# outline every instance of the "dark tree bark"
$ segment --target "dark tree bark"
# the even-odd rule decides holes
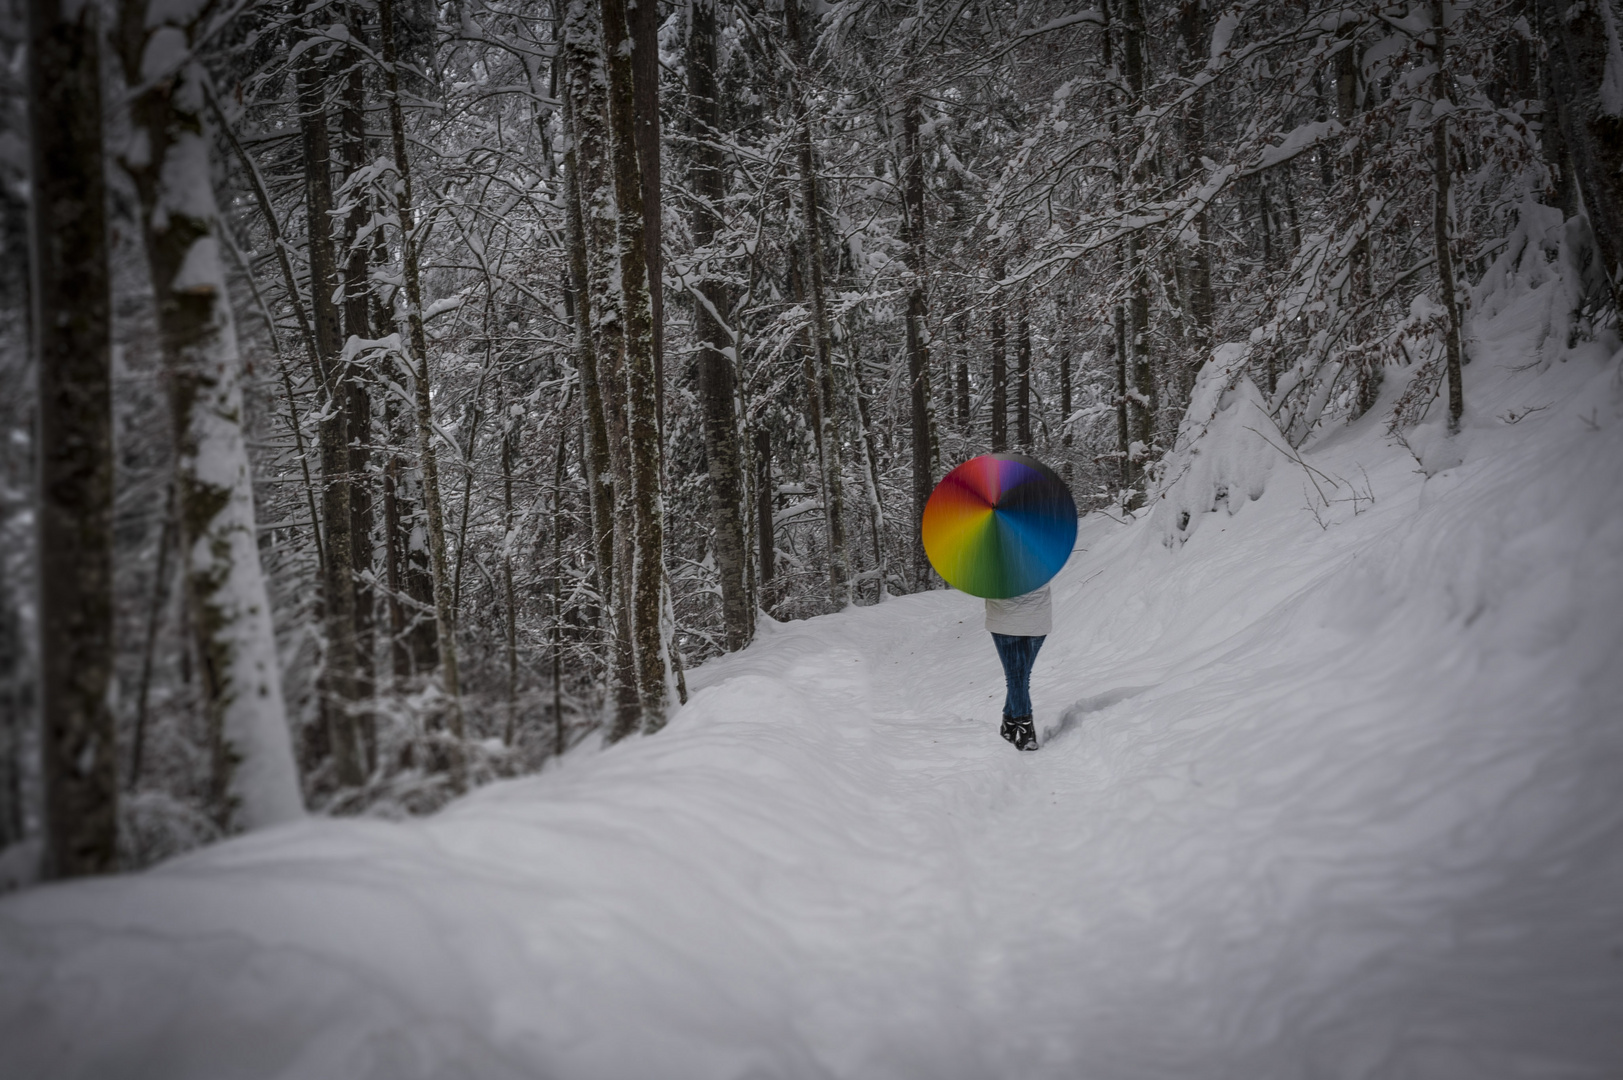
[[[1582,3],[1571,0],[1540,0],[1543,27],[1548,47],[1550,79],[1558,107],[1558,117],[1581,197],[1611,286],[1614,308],[1623,312],[1623,116],[1610,114],[1600,99],[1608,57],[1608,30],[1596,3]]]
[[[1021,453],[1030,454],[1033,448],[1031,417],[1031,372],[1032,350],[1028,305],[1027,297],[1023,293],[1018,305],[1016,412],[1017,445]]]
[[[967,338],[966,319],[961,315],[957,319],[958,357],[955,374],[955,411],[958,430],[961,437],[968,438],[971,422],[970,409],[969,346]]]
[[[816,443],[819,457],[825,518],[827,524],[830,598],[837,609],[848,607],[852,600],[848,557],[844,526],[844,500],[840,448],[842,440],[838,425],[838,401],[833,368],[831,334],[823,274],[822,230],[811,122],[805,86],[797,86],[794,98],[801,205],[805,238],[806,287],[811,301],[811,327],[813,371],[816,387]],[[786,0],[784,5],[785,31],[804,79],[808,61],[799,21],[801,0]]]
[[[380,0],[380,28],[385,86],[394,163],[399,180],[397,200],[410,355],[413,371],[419,453],[433,589],[442,687],[449,701],[449,729],[453,744],[449,755],[453,790],[461,790],[467,783],[461,745],[464,735],[455,626],[433,425],[426,334],[424,325],[420,267],[418,256],[413,186],[401,102],[393,0]]]
[[[991,365],[991,404],[990,437],[991,452],[996,453],[1006,452],[1008,448],[1007,429],[1008,391],[1006,326],[1004,305],[1000,296],[990,310]],[[992,269],[994,281],[1001,281],[1006,269],[1000,259]]]
[[[24,726],[32,723],[33,717],[29,689],[33,682],[24,672],[24,647],[16,611],[11,603],[0,603],[0,847],[9,846],[25,838],[25,813],[22,786],[24,769],[23,752]],[[0,595],[9,595],[9,584],[6,580],[4,562],[0,559]],[[0,503],[0,526],[4,526],[7,507]]]
[[[1211,351],[1215,304],[1213,288],[1209,215],[1203,211],[1194,222],[1195,242],[1189,265],[1189,289],[1193,356],[1190,364],[1180,365],[1179,384],[1180,405],[1187,402],[1195,374]],[[1208,51],[1208,32],[1205,7],[1202,0],[1182,0],[1179,22],[1187,57],[1186,76],[1192,77],[1202,71]],[[1203,160],[1206,155],[1206,90],[1196,89],[1186,106],[1183,127],[1187,164],[1192,177],[1204,172]]]
[[[317,50],[307,50],[300,59],[298,79],[308,234],[310,304],[320,369],[317,374],[326,404],[317,430],[322,474],[322,506],[326,554],[322,592],[326,652],[322,671],[323,705],[328,743],[338,784],[357,787],[364,780],[364,758],[353,709],[357,698],[354,576],[350,476],[349,395],[342,360],[341,309],[333,297],[338,287],[336,255],[332,237],[334,202],[331,175],[333,157],[326,110],[326,71],[316,61]]]
[[[568,436],[568,432],[560,428],[555,455],[551,505],[553,524],[552,534],[553,540],[550,595],[552,620],[551,635],[551,664],[553,728],[553,754],[560,757],[567,749],[563,702],[563,685],[562,666],[563,662],[562,543],[562,501]]]
[[[1113,320],[1115,355],[1115,399],[1118,435],[1118,452],[1120,456],[1120,467],[1118,481],[1124,489],[1131,484],[1131,460],[1130,456],[1131,436],[1128,411],[1128,360],[1126,320],[1126,310],[1124,305],[1118,304],[1113,307]]]
[[[1539,137],[1542,156],[1549,173],[1551,185],[1547,200],[1548,204],[1560,209],[1564,217],[1570,217],[1579,212],[1578,199],[1572,162],[1563,132],[1562,104],[1554,89],[1553,63],[1547,57],[1539,66],[1539,91],[1542,108],[1540,119]]]
[[[1359,46],[1351,28],[1345,28],[1340,36],[1348,41],[1335,56],[1337,119],[1347,128],[1352,141],[1348,177],[1351,187],[1350,205],[1356,209],[1350,226],[1361,229],[1361,217],[1366,211],[1364,172],[1365,150],[1357,122],[1361,104]],[[1366,233],[1358,238],[1349,254],[1349,276],[1344,302],[1354,306],[1355,313],[1349,324],[1348,335],[1355,345],[1362,344],[1370,334],[1370,313],[1366,310],[1373,293],[1370,244]],[[1360,415],[1375,405],[1384,377],[1384,365],[1377,350],[1364,348],[1357,351],[1356,369],[1355,415]]]
[[[1150,318],[1149,292],[1150,284],[1149,270],[1139,234],[1133,233],[1126,243],[1126,274],[1128,283],[1127,330],[1128,363],[1126,392],[1129,435],[1127,466],[1127,485],[1138,486],[1143,478],[1144,465],[1154,443],[1158,403],[1157,385],[1149,348]],[[1137,111],[1144,98],[1147,80],[1146,30],[1141,0],[1123,0],[1125,70],[1131,108]],[[1133,174],[1135,184],[1144,179],[1141,165]],[[1139,491],[1132,502],[1140,506],[1146,493]]]
[[[661,134],[658,91],[660,76],[658,31],[659,25],[657,0],[627,0],[626,11],[629,31],[633,42],[632,61],[634,85],[636,145],[640,170],[644,225],[644,254],[647,269],[652,330],[657,415],[660,432],[664,430],[663,265],[662,251]]]
[[[583,180],[589,176],[595,199],[605,155],[599,126],[588,122],[597,110],[590,92],[597,53],[584,24],[585,8],[575,10],[563,29],[562,59],[564,124],[568,137],[564,157],[566,239],[570,287],[565,298],[574,323],[574,353],[583,393],[584,450],[583,459],[591,524],[594,581],[608,616],[607,633],[614,635],[614,477],[607,417],[600,381],[593,313],[594,296]]]
[[[714,555],[721,593],[726,648],[730,651],[747,645],[753,633],[753,614],[749,601],[746,574],[747,553],[743,516],[744,503],[743,480],[732,363],[726,350],[734,344],[718,316],[729,307],[726,287],[702,270],[693,309],[700,403],[704,421],[705,452],[710,482]],[[694,245],[701,250],[713,243],[723,224],[720,211],[725,195],[725,159],[718,143],[721,133],[716,64],[716,16],[714,0],[693,0],[690,4],[687,66],[689,107],[694,132],[688,183],[692,193],[692,228]]]
[[[1061,474],[1068,487],[1073,482],[1073,466],[1071,455],[1074,437],[1069,423],[1073,410],[1072,355],[1072,340],[1067,312],[1067,300],[1065,294],[1061,293],[1055,296],[1056,321],[1061,339],[1059,352],[1060,366],[1059,370],[1061,406],[1060,410],[1061,438],[1063,449]]]
[[[503,510],[503,541],[501,553],[504,653],[506,667],[504,745],[512,746],[515,740],[518,718],[518,657],[516,596],[512,563],[512,549],[515,539],[516,516],[513,495],[514,466],[520,449],[520,427],[509,412],[504,377],[497,374],[498,412],[501,419],[500,446]],[[555,545],[560,528],[561,516],[554,505],[552,523]],[[558,468],[562,469],[563,442],[560,438]],[[556,566],[554,566],[554,593],[556,597]]]
[[[640,729],[642,716],[632,645],[630,602],[632,547],[631,490],[622,319],[616,281],[617,220],[607,126],[607,78],[604,70],[600,13],[597,4],[583,3],[569,6],[563,25],[570,149],[574,169],[580,255],[584,258],[585,286],[577,292],[577,324],[584,320],[590,352],[578,352],[588,415],[587,471],[590,478],[599,585],[607,611],[610,650],[607,695],[613,710],[609,736],[614,741]]]
[[[912,476],[913,512],[910,533],[915,582],[929,581],[930,566],[923,547],[920,529],[925,506],[933,490],[932,439],[929,410],[929,354],[925,339],[926,300],[925,293],[926,271],[923,151],[920,142],[920,99],[911,95],[903,105],[904,205],[903,221],[909,279],[906,336],[911,394]]]
[[[1434,213],[1433,218],[1435,250],[1441,299],[1445,312],[1445,350],[1449,403],[1448,426],[1451,433],[1457,432],[1463,411],[1463,396],[1461,366],[1461,311],[1457,301],[1449,218],[1449,198],[1453,165],[1446,114],[1433,119]],[[1444,101],[1447,97],[1445,5],[1442,0],[1434,0],[1432,11],[1434,21],[1433,42],[1437,67],[1433,82],[1435,101]]]
[[[439,655],[437,624],[434,617],[433,583],[421,497],[420,475],[401,453],[392,453],[383,468],[382,482],[386,572],[389,597],[391,672],[397,689],[403,688],[404,681],[433,672]],[[402,446],[416,438],[406,417],[391,399],[386,403],[383,426],[393,446]]]
[[[110,282],[102,141],[99,7],[51,0],[29,0],[28,73],[32,161],[32,318],[37,376],[38,478],[39,685],[47,876],[68,877],[115,870],[118,781],[114,718],[108,693],[113,667],[113,476]]]
[[[370,373],[352,365],[345,380],[349,433],[349,478],[356,651],[356,698],[364,700],[375,696],[376,594],[369,581],[374,568],[373,535],[375,520],[371,454],[373,418]],[[375,338],[383,336],[373,325],[374,303],[368,273],[368,246],[359,238],[371,211],[370,200],[352,188],[346,193],[352,208],[343,221],[344,287],[344,319],[346,335],[359,338]],[[365,120],[365,52],[353,47],[344,54],[348,66],[342,86],[341,128],[343,137],[343,161],[346,181],[353,184],[368,162]],[[366,770],[376,768],[376,719],[369,711],[356,716],[366,754]],[[348,12],[350,37],[363,45],[368,41],[363,10],[353,5]]]
[[[640,171],[637,157],[634,84],[624,0],[601,0],[605,66],[607,70],[611,160],[613,164],[623,328],[633,535],[630,618],[635,672],[646,734],[663,728],[670,695],[670,652],[663,625],[665,586],[663,505],[661,485],[661,447],[657,411],[656,377]]]
[[[775,574],[775,544],[774,507],[771,459],[772,447],[770,432],[758,428],[754,435],[754,461],[756,473],[755,491],[757,502],[756,518],[757,522],[758,561],[763,609],[767,607],[766,597]]]

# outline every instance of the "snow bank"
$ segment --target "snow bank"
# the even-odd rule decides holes
[[[977,601],[945,590],[768,630],[752,648],[689,673],[693,697],[660,736],[577,753],[540,776],[490,786],[421,821],[305,820],[211,847],[129,877],[29,889],[0,900],[0,1076],[142,1078],[893,1078],[1454,1078],[1615,1077],[1623,1050],[1623,723],[1623,498],[1623,399],[1613,338],[1546,341],[1548,298],[1525,283],[1476,323],[1459,463],[1426,476],[1373,413],[1306,446],[1238,515],[1211,515],[1170,548],[1155,520],[1083,519],[1076,555],[1055,584],[1055,623],[1033,677],[1042,752],[1019,755],[995,736],[1002,682]],[[1363,477],[1368,497],[1306,506],[1284,469]],[[1214,423],[1252,399],[1215,388],[1204,385]]]
[[[1164,464],[1166,483],[1154,505],[1151,526],[1168,546],[1186,542],[1207,514],[1223,508],[1232,516],[1245,502],[1258,500],[1265,491],[1267,478],[1279,456],[1293,452],[1268,412],[1266,399],[1244,371],[1250,352],[1243,344],[1220,345],[1198,374],[1174,449]]]

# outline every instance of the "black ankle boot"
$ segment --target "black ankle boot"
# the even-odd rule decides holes
[[[1016,721],[1011,717],[1005,714],[1002,718],[1000,733],[1001,737],[1008,741],[1012,744],[1016,743],[1017,735]]]
[[[1015,750],[1037,750],[1037,729],[1031,722],[1031,716],[1005,716],[998,734],[1014,744]]]
[[[1034,751],[1038,749],[1037,738],[1032,717],[1028,716],[1012,718],[1005,716],[1000,729],[1001,736],[1015,746],[1018,751]]]

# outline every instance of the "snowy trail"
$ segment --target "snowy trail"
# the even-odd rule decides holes
[[[995,735],[1002,679],[975,600],[941,591],[796,624],[766,625],[754,647],[692,672],[693,698],[660,736],[573,755],[540,776],[491,786],[420,822],[314,820],[220,845],[131,877],[34,890],[0,899],[0,1075],[24,1077],[465,1077],[664,1078],[1613,1077],[1623,1070],[1623,598],[1623,434],[1614,369],[1582,354],[1540,376],[1513,370],[1526,345],[1509,334],[1472,366],[1471,426],[1457,439],[1465,462],[1426,477],[1368,421],[1320,441],[1311,464],[1367,485],[1375,501],[1330,505],[1323,529],[1306,510],[1304,472],[1281,458],[1260,500],[1204,516],[1184,547],[1168,550],[1153,521],[1083,520],[1076,556],[1055,584],[1056,627],[1038,660],[1033,688],[1039,729],[1060,729],[1038,754],[1017,754]],[[1551,403],[1516,426],[1494,419],[1504,408]]]

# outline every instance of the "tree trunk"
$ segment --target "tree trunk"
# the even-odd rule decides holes
[[[1022,293],[1018,305],[1018,313],[1016,411],[1017,444],[1020,452],[1026,454],[1032,453],[1033,445],[1031,418],[1031,371],[1032,349],[1027,297]]]
[[[850,337],[850,366],[853,382],[854,419],[857,425],[857,442],[862,458],[860,465],[864,489],[868,505],[877,589],[875,603],[882,603],[887,596],[886,583],[888,572],[885,544],[885,526],[877,450],[873,438],[866,388],[863,384],[860,353],[856,347],[854,337]],[[928,581],[929,565],[926,559],[916,570],[915,580],[921,587]]]
[[[519,427],[509,411],[505,390],[505,380],[498,374],[498,403],[502,426],[500,454],[503,504],[503,540],[501,552],[503,603],[504,656],[506,667],[504,745],[513,746],[516,733],[518,713],[518,672],[516,596],[512,563],[512,548],[516,540],[516,520],[513,498],[513,478],[515,461],[518,455]],[[554,513],[552,529],[556,535],[559,525],[559,515]]]
[[[657,420],[660,433],[664,430],[663,266],[662,251],[661,139],[658,93],[660,76],[658,0],[627,0],[626,10],[629,32],[633,42],[632,61],[634,88],[636,145],[640,171],[644,226],[644,255],[647,269],[652,331]]]
[[[369,373],[352,364],[347,372],[346,387],[349,434],[349,479],[356,650],[356,698],[370,700],[376,693],[376,593],[370,582],[374,567],[373,532],[375,517],[371,472],[372,412]],[[358,338],[382,337],[372,325],[373,301],[368,272],[368,246],[359,237],[370,216],[371,204],[365,192],[349,185],[345,193],[351,208],[343,221],[344,275],[344,321],[347,335]],[[368,161],[365,124],[364,52],[356,47],[346,52],[349,68],[342,90],[343,162],[347,184],[354,185]],[[376,768],[376,718],[370,710],[359,713],[356,720],[365,750],[367,772]],[[364,45],[367,39],[363,11],[354,5],[348,12],[350,36]]]
[[[757,428],[754,437],[755,491],[757,503],[756,515],[761,604],[763,611],[768,608],[768,593],[775,574],[775,561],[774,489],[772,481],[770,432]]]
[[[825,294],[818,186],[807,92],[803,85],[796,87],[794,105],[798,134],[797,148],[807,274],[806,283],[811,302],[811,331],[817,406],[816,433],[828,543],[830,598],[838,610],[851,604],[850,570],[844,531],[844,501],[840,454],[841,436],[837,425],[838,407],[832,360],[831,334]],[[801,0],[785,0],[785,30],[797,60],[800,82],[805,80],[808,64],[799,24]]]
[[[1213,287],[1209,216],[1203,211],[1194,221],[1195,242],[1189,265],[1189,286],[1193,355],[1188,363],[1180,365],[1178,387],[1180,408],[1187,405],[1195,374],[1211,352],[1215,305]],[[1186,158],[1192,179],[1204,173],[1206,150],[1206,96],[1204,87],[1193,92],[1186,106],[1183,128]],[[1209,46],[1205,6],[1196,0],[1181,5],[1179,23],[1184,39],[1188,60],[1185,75],[1192,78],[1204,68]]]
[[[630,590],[632,571],[631,489],[623,345],[624,331],[617,279],[617,222],[607,126],[607,85],[598,5],[586,2],[569,6],[564,24],[568,105],[586,284],[578,296],[577,321],[584,318],[589,329],[590,354],[578,354],[590,367],[581,368],[588,407],[588,477],[595,477],[593,507],[600,585],[607,610],[611,659],[607,694],[614,710],[608,737],[613,742],[641,728],[642,716],[630,625]],[[601,425],[602,446],[593,425]]]
[[[652,320],[644,242],[645,236],[640,171],[637,157],[634,84],[624,0],[601,0],[605,64],[607,68],[611,159],[613,163],[622,310],[632,510],[631,623],[634,662],[645,734],[663,728],[672,687],[669,646],[663,617],[665,581],[663,503]]]
[[[341,311],[333,296],[339,285],[332,234],[334,201],[331,180],[332,153],[328,130],[325,96],[326,74],[316,62],[317,50],[307,50],[299,61],[298,82],[306,196],[310,297],[324,406],[318,432],[322,479],[322,506],[326,555],[322,591],[325,652],[321,679],[328,745],[339,785],[357,787],[364,781],[363,754],[355,720],[356,680],[355,608],[347,380],[343,373]]]
[[[1129,284],[1127,342],[1129,358],[1126,396],[1129,425],[1128,485],[1133,487],[1141,483],[1155,437],[1155,422],[1157,410],[1157,394],[1153,368],[1148,346],[1149,328],[1149,276],[1137,234],[1127,241],[1127,260]],[[1140,491],[1135,505],[1141,505],[1148,492]]]
[[[906,327],[906,342],[910,387],[913,510],[910,540],[915,581],[921,584],[930,581],[930,566],[923,546],[920,528],[925,506],[933,490],[931,429],[929,411],[929,356],[926,342],[926,270],[923,155],[920,140],[920,99],[910,95],[903,107],[903,236],[909,276]]]
[[[392,453],[384,468],[383,487],[385,548],[391,634],[391,667],[397,690],[403,689],[403,680],[433,672],[439,653],[437,626],[433,616],[433,583],[421,497],[420,475],[400,453]],[[402,445],[412,437],[406,417],[401,414],[393,400],[386,402],[384,425],[393,445]]]
[[[1554,89],[1554,80],[1551,69],[1553,65],[1547,60],[1539,65],[1539,90],[1542,107],[1540,118],[1539,138],[1542,156],[1549,173],[1550,186],[1545,197],[1546,203],[1560,209],[1564,217],[1570,217],[1578,213],[1578,201],[1572,162],[1563,133],[1562,104]]]
[[[175,518],[175,495],[172,483],[169,488],[159,540],[152,594],[142,641],[142,662],[137,689],[136,712],[133,727],[128,790],[138,791],[144,764],[145,734],[147,725],[149,696],[156,644],[164,610],[168,607],[172,594],[169,572],[170,554],[174,544]]]
[[[11,600],[12,594],[4,573],[4,561],[0,559],[0,850],[25,839],[25,815],[22,789],[24,728],[32,719],[27,686],[30,681],[23,670],[25,653],[17,612]],[[0,527],[4,527],[7,507],[0,502]]]
[[[1004,304],[1000,294],[990,310],[991,364],[991,401],[990,443],[992,453],[1002,453],[1008,450],[1007,427],[1008,395],[1006,321]],[[1004,262],[1000,259],[993,267],[994,284],[1002,279],[1005,273]]]
[[[707,468],[710,480],[714,555],[721,593],[726,648],[731,651],[747,645],[753,633],[753,612],[749,603],[746,573],[747,552],[743,516],[744,503],[742,458],[734,399],[733,361],[728,357],[733,342],[717,316],[729,308],[725,285],[710,276],[708,260],[701,270],[693,312],[700,403],[703,416]],[[716,16],[714,0],[690,0],[687,62],[689,107],[694,136],[689,177],[692,200],[693,244],[701,251],[712,245],[723,224],[719,209],[725,197],[725,159],[718,143],[721,136],[716,63]]]
[[[958,358],[955,375],[955,407],[957,423],[960,435],[967,440],[969,436],[971,420],[969,364],[968,360],[969,348],[964,316],[960,315],[958,319]]]
[[[553,540],[551,586],[552,631],[551,636],[551,676],[553,695],[552,709],[554,724],[553,754],[560,757],[567,749],[563,706],[562,673],[563,614],[562,603],[562,498],[567,442],[567,433],[561,426],[555,455],[552,493]]]
[[[564,77],[562,103],[567,140],[564,158],[566,237],[570,286],[564,298],[573,321],[575,362],[582,386],[585,447],[583,460],[592,530],[593,571],[604,608],[611,611],[614,570],[614,484],[608,429],[598,369],[594,335],[593,301],[582,185],[583,157],[589,157],[595,199],[597,188],[595,180],[603,160],[599,127],[581,122],[580,109],[595,110],[589,91],[595,56],[576,19],[566,26],[562,57]]]
[[[250,470],[242,422],[241,364],[216,234],[221,227],[210,180],[209,134],[204,120],[206,74],[188,52],[172,80],[156,80],[142,62],[154,37],[191,41],[200,24],[171,21],[185,15],[131,0],[122,8],[121,43],[126,81],[139,89],[131,101],[132,124],[143,138],[145,154],[124,161],[138,194],[171,403],[180,540],[193,635],[200,664],[203,700],[214,743],[213,797],[217,819],[225,829],[252,829],[301,816],[302,803],[284,705],[269,601],[259,557]]]
[[[384,75],[395,168],[399,179],[397,200],[410,354],[413,370],[417,429],[427,527],[442,684],[449,703],[449,727],[453,745],[450,750],[450,768],[453,790],[462,791],[466,782],[462,748],[464,729],[454,621],[432,415],[426,334],[424,324],[412,181],[400,95],[394,16],[394,0],[380,0],[380,27]]]
[[[1614,37],[1615,9],[1603,16],[1598,6],[1610,0],[1584,4],[1569,0],[1540,0],[1542,28],[1546,36],[1550,81],[1558,107],[1558,122],[1576,175],[1577,187],[1611,285],[1614,308],[1623,312],[1623,115],[1610,111],[1602,95],[1610,52],[1618,47]]]
[[[1115,355],[1115,397],[1120,465],[1118,480],[1124,490],[1131,486],[1131,433],[1128,414],[1128,370],[1126,334],[1126,310],[1124,305],[1118,304],[1113,307],[1113,320]]]
[[[30,0],[27,50],[31,140],[32,298],[38,421],[37,538],[39,685],[47,876],[68,877],[112,871],[117,861],[117,751],[110,688],[113,671],[113,424],[111,394],[111,304],[102,138],[99,9],[96,5]]]
[[[1139,233],[1129,235],[1126,246],[1126,276],[1128,284],[1127,331],[1128,362],[1126,391],[1129,437],[1126,483],[1131,487],[1139,486],[1155,437],[1158,397],[1149,346],[1149,270]],[[1141,0],[1124,0],[1123,11],[1125,65],[1130,107],[1135,113],[1144,101],[1147,79],[1146,32]],[[1132,179],[1136,186],[1144,179],[1145,168],[1141,165],[1134,169]],[[1131,501],[1132,508],[1141,505],[1147,493],[1140,490]]]
[[[1371,274],[1371,251],[1368,235],[1365,231],[1355,242],[1348,256],[1348,283],[1343,301],[1353,308],[1354,313],[1348,324],[1347,335],[1356,350],[1354,417],[1374,406],[1384,379],[1384,364],[1378,350],[1360,347],[1371,337],[1369,304],[1374,289]],[[1347,128],[1352,145],[1349,163],[1351,227],[1362,230],[1367,201],[1364,189],[1364,144],[1356,124],[1360,101],[1360,67],[1357,40],[1353,39],[1336,54],[1336,99],[1337,119]],[[1340,36],[1346,37],[1352,32],[1345,28]]]
[[[1067,312],[1067,299],[1064,293],[1055,296],[1056,326],[1061,337],[1060,352],[1060,410],[1061,440],[1063,448],[1061,475],[1069,489],[1073,481],[1072,447],[1074,440],[1070,422],[1074,406],[1072,376],[1072,340]]]
[[[1463,411],[1461,360],[1461,310],[1457,299],[1450,238],[1450,193],[1452,168],[1446,114],[1433,119],[1433,146],[1435,186],[1434,201],[1434,241],[1441,297],[1446,316],[1445,339],[1447,378],[1449,397],[1448,426],[1450,433],[1457,432]],[[1435,103],[1447,100],[1445,5],[1442,0],[1433,0],[1434,44],[1437,67],[1433,82]]]

